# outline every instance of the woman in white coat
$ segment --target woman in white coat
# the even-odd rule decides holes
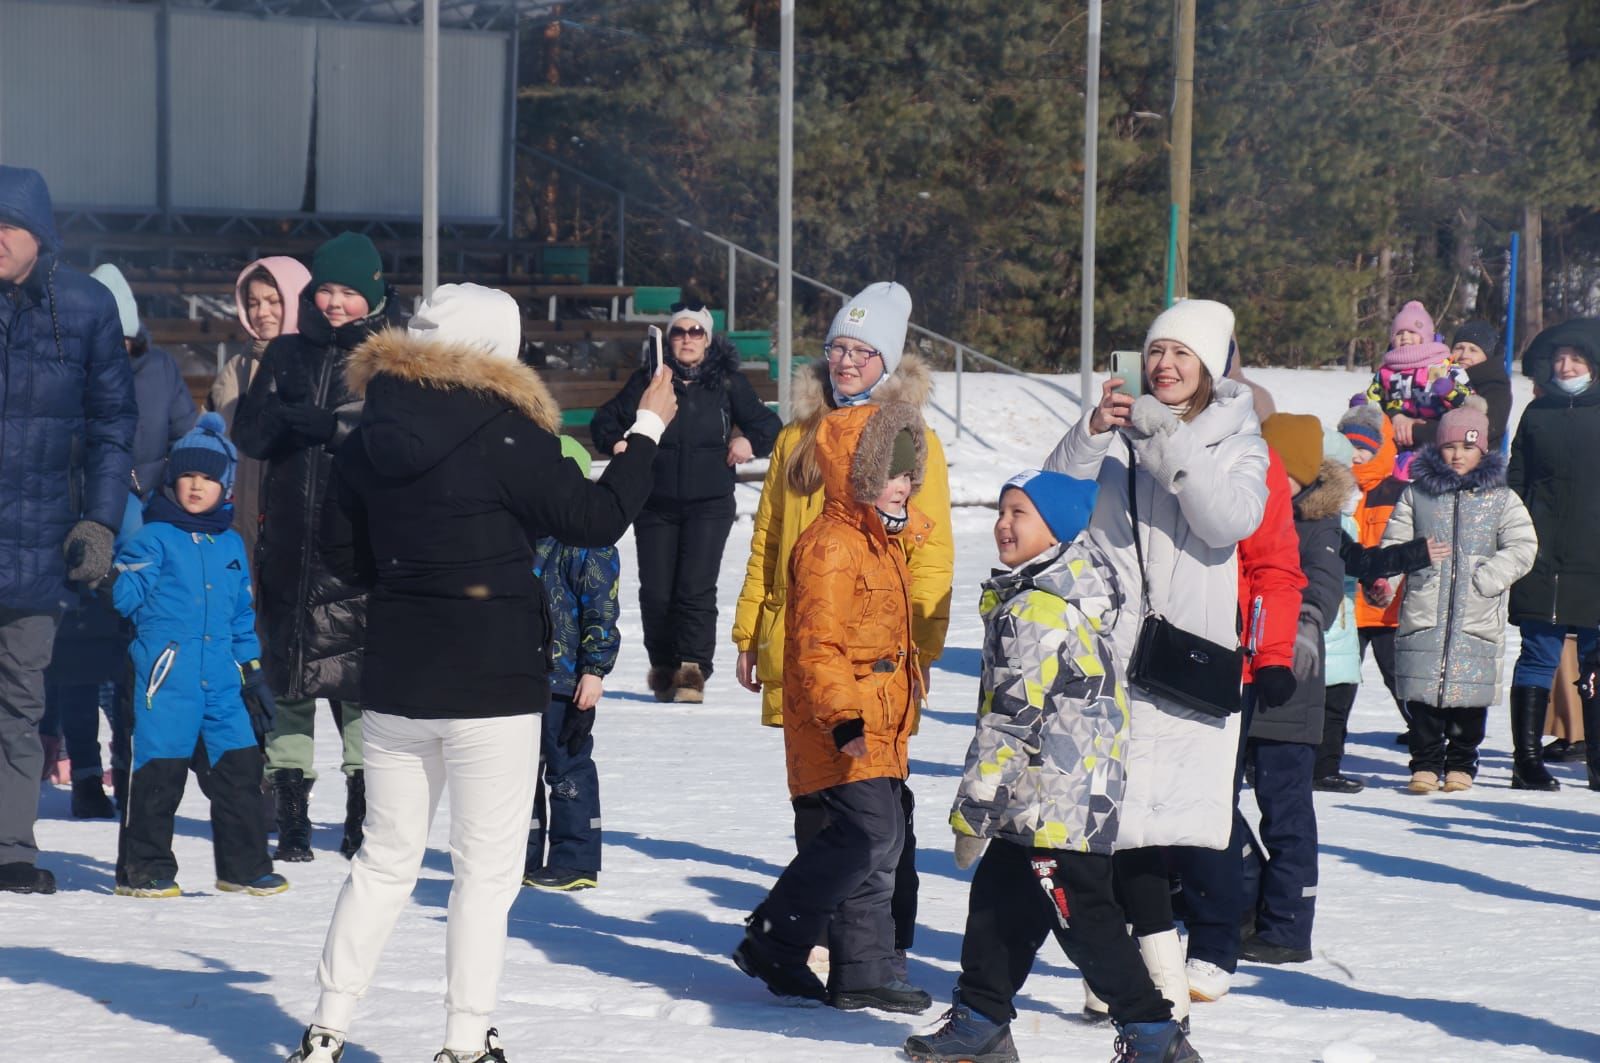
[[[1106,381],[1099,403],[1060,441],[1045,467],[1079,478],[1098,480],[1099,497],[1087,534],[1110,558],[1130,606],[1147,593],[1146,608],[1123,608],[1110,635],[1117,657],[1126,669],[1146,612],[1159,614],[1183,631],[1231,648],[1240,642],[1236,545],[1255,531],[1265,511],[1268,458],[1249,387],[1224,377],[1234,318],[1231,308],[1210,300],[1187,300],[1170,307],[1152,323],[1144,345],[1143,384],[1139,400],[1113,390],[1121,381]],[[1186,1010],[1189,997],[1182,950],[1173,922],[1168,881],[1158,846],[1193,846],[1222,849],[1228,845],[1233,805],[1233,775],[1241,721],[1238,714],[1220,718],[1183,707],[1129,683],[1133,707],[1125,795],[1115,857],[1119,893],[1156,985],[1174,1005]],[[1132,455],[1144,577],[1134,545],[1128,467]]]

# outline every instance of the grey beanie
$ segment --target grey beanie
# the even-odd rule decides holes
[[[905,287],[895,282],[877,282],[869,285],[847,302],[834,318],[826,337],[828,344],[841,337],[859,340],[877,350],[883,357],[885,376],[893,374],[901,361],[912,307],[911,295]]]

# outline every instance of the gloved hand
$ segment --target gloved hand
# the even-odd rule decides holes
[[[1133,447],[1139,464],[1168,492],[1177,492],[1183,476],[1181,446],[1174,441],[1174,434],[1182,423],[1166,405],[1150,395],[1142,395],[1132,407],[1130,425],[1124,430]]]
[[[103,579],[111,569],[114,558],[114,531],[97,522],[82,519],[70,529],[63,543],[63,553],[66,564],[68,581],[92,585]]]
[[[1254,674],[1253,684],[1257,698],[1267,707],[1274,708],[1284,705],[1292,698],[1297,686],[1295,675],[1291,668],[1279,665],[1258,669]]]
[[[956,832],[954,844],[954,856],[958,869],[964,870],[969,867],[979,859],[985,851],[989,843],[989,839]]]
[[[267,735],[275,729],[277,707],[274,696],[268,685],[259,660],[252,660],[241,667],[243,689],[242,696],[249,715],[252,728],[259,743],[264,743]]]
[[[572,706],[565,714],[556,742],[564,747],[568,756],[577,756],[584,742],[591,734],[594,726],[596,710],[592,708],[585,710]]]
[[[331,440],[336,432],[337,422],[333,412],[310,403],[296,404],[282,404],[279,412],[286,426],[292,431],[311,443],[325,443]]]
[[[1324,647],[1321,624],[1315,617],[1303,615],[1299,622],[1294,648],[1292,671],[1297,682],[1306,680],[1314,675],[1324,651]]]
[[[1586,657],[1581,661],[1575,685],[1579,693],[1580,698],[1585,701],[1593,701],[1600,693],[1600,653]]]

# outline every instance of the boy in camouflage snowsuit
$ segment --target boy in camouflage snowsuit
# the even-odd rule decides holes
[[[1197,1061],[1173,1020],[1171,1005],[1156,991],[1112,891],[1112,856],[1123,794],[1130,710],[1114,651],[1104,636],[1126,604],[1109,560],[1079,534],[1087,525],[1097,496],[1097,484],[1050,472],[1025,472],[1007,482],[1001,493],[995,536],[1001,560],[1009,569],[984,582],[980,607],[985,625],[977,725],[951,816],[958,865],[964,868],[982,855],[973,879],[955,999],[945,1026],[932,1035],[911,1037],[904,1047],[913,1061],[1017,1060],[1009,1029],[1016,997],[1046,936],[1053,932],[1094,993],[1106,1001],[1121,1033],[1117,1046],[1163,1046],[1151,1058]]]

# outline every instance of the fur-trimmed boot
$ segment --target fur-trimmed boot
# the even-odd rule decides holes
[[[674,683],[676,690],[672,700],[676,702],[698,704],[703,702],[704,696],[705,677],[699,664],[694,662],[683,662],[675,673]]]
[[[676,688],[675,681],[677,670],[664,667],[650,667],[647,677],[647,684],[658,702],[671,702],[676,700]]]
[[[1513,789],[1544,791],[1559,790],[1559,783],[1544,766],[1540,742],[1551,693],[1541,688],[1526,686],[1512,686],[1510,693],[1510,718],[1513,743],[1513,768],[1511,784]]]

